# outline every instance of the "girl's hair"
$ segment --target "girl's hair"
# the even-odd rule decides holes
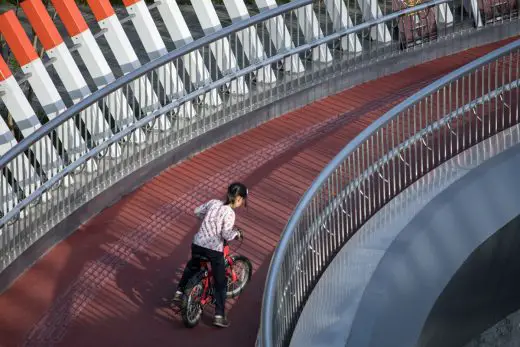
[[[247,199],[248,191],[247,187],[243,184],[239,182],[236,182],[231,184],[228,188],[226,200],[225,205],[235,204],[236,197],[240,196],[245,199],[245,203],[247,206]]]

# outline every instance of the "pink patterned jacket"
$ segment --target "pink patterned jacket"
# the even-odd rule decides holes
[[[199,246],[221,252],[223,251],[223,244],[224,240],[230,241],[236,237],[237,233],[233,228],[235,220],[235,213],[229,205],[225,205],[222,201],[214,199],[196,208],[194,212],[202,221],[199,231],[194,235],[193,243]]]

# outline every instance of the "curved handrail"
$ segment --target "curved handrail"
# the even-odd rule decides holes
[[[452,0],[433,0],[413,7],[406,8],[381,17],[364,22],[353,27],[343,29],[315,40],[311,43],[303,44],[290,50],[272,56],[256,64],[253,64],[230,75],[230,80],[242,76],[290,56],[304,52],[334,40],[357,33],[383,23],[388,22],[405,15],[449,2]],[[204,91],[196,96],[203,94],[222,85],[219,80],[210,83],[201,89]],[[159,109],[157,112],[164,113],[178,107],[180,103],[172,103]]]
[[[112,145],[124,138],[137,129],[142,127],[154,119],[169,111],[178,107],[186,102],[194,100],[211,90],[219,88],[236,79],[290,56],[301,53],[335,39],[359,32],[419,10],[449,2],[451,0],[435,0],[413,7],[407,8],[379,18],[368,21],[354,27],[347,28],[316,40],[311,43],[303,44],[290,50],[279,53],[226,76],[203,87],[187,95],[182,96],[169,104],[161,107],[125,128],[102,143],[91,149],[65,168],[39,186],[28,196],[0,218],[0,227],[20,213],[23,209],[66,176],[74,171],[89,159],[95,157]],[[101,98],[142,76],[145,72],[139,73],[136,77],[124,82],[119,82],[130,75],[135,76],[133,71],[103,89],[95,92],[66,111],[60,116],[48,122],[22,141],[3,157],[0,157],[0,169],[10,161],[3,158],[10,155],[15,157],[25,151],[34,143],[54,129],[53,123],[57,127]],[[197,44],[197,48],[189,49],[181,54],[176,54],[172,59],[188,54],[199,47]],[[159,66],[156,61],[166,56],[166,55],[149,63],[155,62],[150,68],[151,71]],[[304,0],[303,6],[307,5],[310,0]],[[107,88],[112,88],[105,93],[100,93]],[[101,95],[94,100],[94,95]],[[170,55],[178,51],[171,51]],[[49,124],[51,124],[48,128],[44,128]],[[271,15],[275,17],[280,14]],[[222,38],[220,36],[214,40]],[[66,116],[67,118],[59,119]]]
[[[258,14],[248,19],[233,24],[221,30],[203,37],[147,63],[114,81],[105,87],[94,92],[84,99],[70,107],[57,117],[49,121],[21,141],[7,153],[0,157],[0,169],[30,147],[34,143],[77,114],[86,109],[97,101],[136,80],[147,73],[179,58],[232,34],[295,9],[312,4],[313,0],[293,0],[291,2]],[[288,52],[275,55],[272,57],[284,57],[305,51],[334,39],[353,34],[379,24],[387,22],[410,13],[426,9],[431,7],[450,2],[452,0],[433,0],[416,6],[397,11],[385,16],[370,20],[352,27],[341,30],[317,40],[311,44],[306,44],[299,46]],[[266,65],[264,60],[258,64],[251,64],[247,69],[253,71]],[[201,88],[205,92],[213,88],[218,81],[215,81]],[[179,106],[166,105],[157,111],[165,112]],[[271,62],[275,59],[267,59]]]
[[[320,173],[302,197],[293,212],[282,234],[271,260],[265,286],[262,304],[260,339],[262,347],[269,347],[273,345],[270,339],[273,335],[271,323],[274,316],[274,293],[279,272],[290,241],[306,209],[316,194],[333,172],[369,138],[388,124],[403,112],[443,87],[477,69],[510,53],[516,49],[520,49],[520,39],[493,51],[465,65],[437,80],[394,107],[372,123],[359,134],[342,149]]]
[[[81,205],[88,199],[139,167],[145,165],[158,156],[200,134],[244,113],[316,84],[333,75],[337,76],[336,68],[352,63],[355,68],[358,62],[356,50],[353,60],[340,58],[331,63],[321,64],[308,70],[306,66],[304,74],[283,74],[284,78],[278,79],[271,90],[286,89],[281,93],[262,93],[263,87],[258,94],[249,92],[249,97],[230,98],[216,107],[203,106],[195,110],[191,101],[224,85],[235,87],[240,83],[243,87],[247,76],[256,77],[254,71],[273,63],[287,63],[286,57],[296,57],[299,61],[301,53],[325,45],[333,45],[335,40],[359,32],[367,31],[380,24],[388,24],[401,16],[455,0],[435,0],[415,7],[395,12],[389,15],[368,21],[350,28],[336,28],[317,37],[307,36],[294,47],[278,50],[273,57],[268,53],[260,59],[249,60],[248,67],[224,72],[226,67],[214,65],[215,69],[210,71],[210,76],[224,74],[222,78],[201,87],[197,82],[185,92],[181,86],[173,87],[180,96],[172,101],[169,97],[174,94],[166,91],[152,112],[146,114],[138,97],[139,106],[127,105],[134,114],[141,113],[143,118],[126,123],[110,137],[86,148],[79,146],[69,152],[66,148],[60,155],[66,158],[72,153],[73,159],[66,162],[65,168],[60,167],[57,173],[45,174],[46,180],[36,176],[27,178],[20,174],[20,181],[15,181],[15,174],[7,179],[18,191],[0,194],[7,213],[0,218],[0,229],[6,225],[16,231],[16,238],[5,232],[1,240],[5,246],[0,250],[9,249],[5,257],[0,256],[1,261],[8,265],[35,240]],[[260,24],[271,25],[280,15],[294,15],[305,6],[311,5],[311,0],[298,0],[288,4],[236,24],[185,46],[148,63],[138,70],[132,72],[86,98],[43,126],[12,149],[7,155],[0,158],[0,167],[12,172],[17,169],[18,159],[25,156],[24,149],[36,150],[30,147],[44,141],[44,135],[61,141],[61,135],[50,133],[63,125],[62,134],[68,133],[66,121],[72,121],[74,116],[88,116],[88,112],[81,114],[96,102],[101,101],[110,107],[113,96],[117,98],[120,91],[124,97],[123,89],[136,94],[131,83],[149,73],[144,79],[152,84],[155,79],[157,88],[165,90],[160,75],[163,68],[175,68],[178,62],[186,67],[184,59],[193,52],[202,53],[218,40],[229,40],[237,31],[246,32],[248,28]],[[111,160],[110,156],[100,155],[105,165],[98,167],[98,176],[76,168],[95,163],[95,157],[110,146],[123,139],[121,145],[130,144],[125,152],[126,158],[122,160]],[[373,59],[378,59],[382,50],[386,57],[401,53],[402,47],[384,43],[372,45],[368,51],[363,53],[360,66],[364,66]],[[138,130],[148,130],[150,125],[159,125],[158,131],[145,138],[145,146],[134,146],[131,133]],[[161,116],[172,119],[171,127],[161,128]],[[332,23],[326,16],[316,22],[320,26]],[[146,86],[136,88],[140,96],[146,97]],[[38,180],[37,187],[27,187],[32,178]],[[71,176],[74,186],[65,177],[74,172],[80,179]],[[465,27],[459,26],[453,33],[466,33]],[[341,8],[329,15],[331,20],[341,13]],[[290,34],[303,28],[290,25]],[[47,224],[39,224],[47,215],[52,216]],[[48,192],[51,199],[42,203],[44,194]],[[307,79],[310,73],[314,78],[318,70],[318,78]],[[180,112],[167,112],[178,107]],[[119,109],[116,109],[113,118],[117,118]],[[19,219],[15,218],[22,213],[28,213]],[[294,80],[298,81],[298,87],[293,87]],[[61,206],[68,206],[64,214]],[[35,233],[37,238],[27,239]],[[444,35],[449,35],[445,25]],[[42,208],[49,212],[42,215]],[[18,242],[22,237],[27,243]],[[231,53],[238,54],[236,47]],[[439,34],[433,41],[443,36]],[[190,115],[190,107],[195,113]],[[135,135],[143,135],[138,131]],[[11,195],[19,194],[11,199]]]
[[[123,76],[101,89],[94,92],[84,99],[70,107],[60,115],[46,123],[30,135],[21,141],[7,153],[0,158],[0,170],[4,168],[7,164],[18,156],[39,140],[50,133],[56,128],[101,99],[134,81],[147,73],[163,66],[172,61],[228,36],[259,23],[265,21],[301,7],[312,4],[313,0],[293,0],[293,1],[275,8],[260,13],[247,19],[232,24],[218,31],[191,42],[180,48],[174,50],[147,63]]]

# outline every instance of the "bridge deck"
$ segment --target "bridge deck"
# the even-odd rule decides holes
[[[306,189],[319,172],[345,144],[382,113],[433,80],[511,40],[507,40],[436,60],[378,80],[364,84],[304,107],[231,139],[169,169],[88,222],[70,237],[56,246],[15,282],[12,287],[0,296],[0,346],[145,346],[168,346],[175,345],[206,346],[214,343],[219,339],[231,346],[253,346],[258,329],[262,290],[272,252],[291,212]],[[185,329],[180,319],[165,303],[173,291],[187,257],[192,237],[197,228],[197,221],[192,214],[193,208],[208,199],[222,196],[226,185],[234,180],[242,180],[250,186],[250,208],[238,212],[238,222],[247,232],[245,241],[238,251],[251,259],[254,267],[253,279],[242,296],[228,304],[231,328],[216,331],[211,325],[211,313],[207,314],[200,326],[192,330]]]

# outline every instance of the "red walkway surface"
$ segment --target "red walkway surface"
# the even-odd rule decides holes
[[[213,346],[253,346],[258,329],[262,291],[271,255],[290,214],[302,195],[320,171],[345,144],[375,119],[391,107],[435,79],[506,43],[504,41],[424,64],[391,76],[361,85],[302,108],[229,140],[167,170],[93,219],[43,257],[0,297],[0,346]],[[183,266],[189,255],[189,245],[198,225],[192,211],[198,205],[211,198],[222,197],[227,184],[235,180],[245,181],[250,187],[249,208],[238,211],[237,224],[246,230],[246,239],[239,251],[251,259],[254,267],[252,280],[241,297],[228,303],[231,327],[223,330],[211,327],[211,313],[194,330],[184,328],[180,319],[164,302],[172,294]]]

